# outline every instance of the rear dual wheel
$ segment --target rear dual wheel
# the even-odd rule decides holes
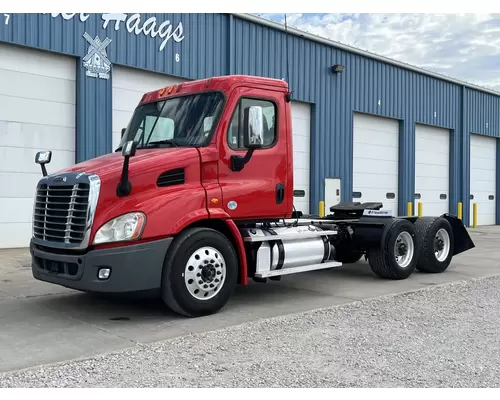
[[[403,219],[396,219],[386,232],[381,248],[373,248],[368,250],[368,257],[372,271],[379,277],[390,279],[407,279],[416,269],[422,272],[433,273],[442,273],[448,268],[454,253],[454,239],[452,227],[446,219],[441,217],[421,217],[413,224]]]
[[[380,247],[368,249],[368,257],[370,266],[373,272],[381,278],[399,280],[408,278],[414,271],[416,267],[418,259],[418,244],[416,238],[416,232],[412,223],[403,219],[395,219],[387,230],[383,236]]]
[[[454,237],[452,228],[450,224],[445,218],[439,217],[421,217],[415,223],[415,228],[421,252],[416,268],[421,272],[434,273],[442,273],[447,269],[451,262],[454,252]]]
[[[238,259],[232,243],[222,234],[216,230],[205,228],[192,228],[183,232],[175,239],[170,247],[163,267],[162,290],[162,299],[171,310],[180,315],[191,317],[197,317],[216,313],[224,307],[229,300],[237,283],[238,269]]]

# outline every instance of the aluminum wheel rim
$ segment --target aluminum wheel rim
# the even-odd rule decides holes
[[[434,247],[435,257],[439,262],[443,262],[447,258],[450,251],[451,246],[451,242],[450,237],[448,233],[445,229],[439,229],[435,236]]]
[[[407,268],[413,259],[414,255],[414,244],[412,236],[407,232],[401,232],[396,239],[396,241],[394,249],[395,259],[398,265],[402,268]]]
[[[195,299],[203,301],[209,300],[215,296],[220,290],[224,283],[226,275],[226,266],[225,261],[222,255],[219,251],[212,247],[205,246],[198,249],[191,255],[185,267],[184,278],[186,286],[189,292]]]

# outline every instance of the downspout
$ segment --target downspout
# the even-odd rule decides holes
[[[228,30],[228,39],[227,44],[228,42],[227,57],[227,73],[228,75],[232,75],[234,73],[233,69],[234,55],[233,47],[234,37],[234,18],[232,14],[228,14],[229,18],[228,25],[229,23]]]
[[[461,150],[462,155],[461,159],[460,168],[461,183],[460,188],[460,195],[457,200],[462,203],[462,213],[463,211],[462,219],[467,226],[470,222],[469,220],[470,210],[469,211],[470,202],[468,194],[469,190],[468,188],[469,182],[467,178],[469,166],[468,155],[467,156],[468,139],[466,133],[466,89],[465,85],[461,85],[461,99],[462,103],[461,118]]]

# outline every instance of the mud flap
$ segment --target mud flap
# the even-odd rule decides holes
[[[454,239],[454,255],[462,253],[475,247],[475,245],[472,240],[466,228],[462,222],[458,217],[448,214],[443,214],[440,218],[445,218],[450,224],[453,231]]]

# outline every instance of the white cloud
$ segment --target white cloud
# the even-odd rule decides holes
[[[288,25],[320,36],[391,58],[472,83],[500,91],[500,14],[287,14]],[[261,17],[284,23],[284,14],[262,14]]]

